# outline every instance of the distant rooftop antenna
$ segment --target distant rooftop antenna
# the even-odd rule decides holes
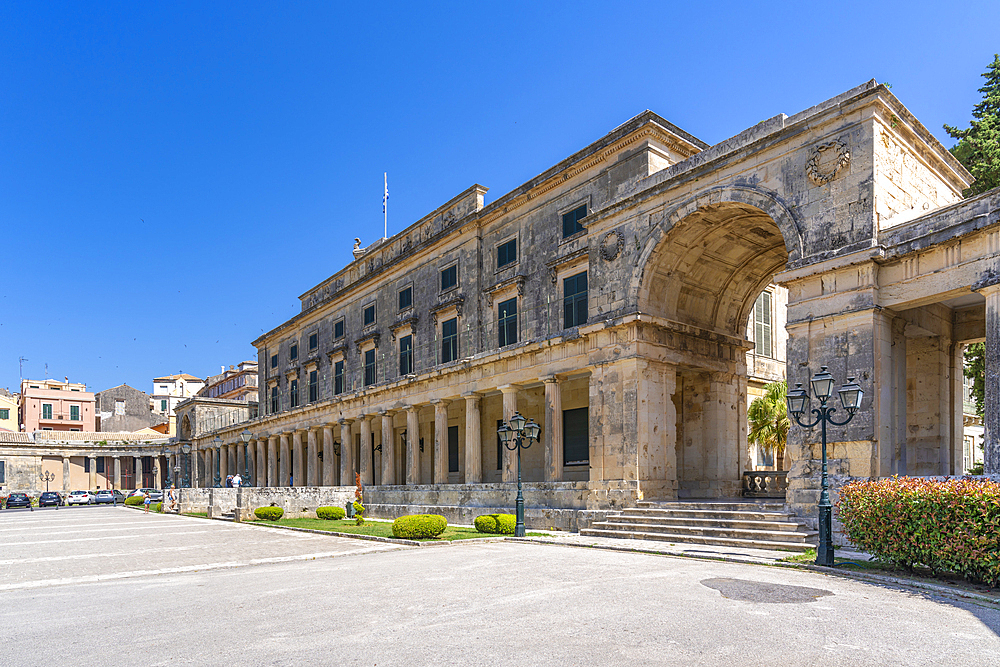
[[[20,357],[19,358],[19,369],[20,379],[22,380],[24,379],[23,374],[23,363],[30,360],[22,356]]]
[[[47,363],[45,363],[44,368],[45,375],[45,379],[49,378],[48,377],[48,367]]]

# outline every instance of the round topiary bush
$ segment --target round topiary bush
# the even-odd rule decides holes
[[[325,506],[316,508],[316,515],[318,519],[331,520],[337,520],[344,519],[346,513],[344,508]]]
[[[159,502],[155,503],[151,503],[150,507],[151,511],[153,511],[157,513],[162,513],[162,502]]]
[[[492,534],[513,535],[516,522],[516,515],[506,514],[493,514],[489,515],[481,515],[475,519],[474,524],[478,532]]]
[[[393,523],[392,530],[394,537],[405,539],[425,539],[437,537],[447,528],[447,521],[444,516],[424,514],[426,515],[410,515],[397,518]]]
[[[124,504],[128,506],[141,506],[144,502],[144,497],[140,495],[135,496],[131,496],[125,499]]]
[[[283,515],[284,511],[282,508],[274,506],[267,506],[265,507],[256,508],[254,511],[255,516],[259,519],[271,521],[278,521]]]

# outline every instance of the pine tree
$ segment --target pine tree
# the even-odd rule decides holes
[[[983,95],[983,101],[973,107],[973,118],[969,128],[965,129],[943,125],[950,136],[959,140],[951,150],[952,154],[966,167],[976,180],[963,194],[967,197],[977,195],[1000,186],[1000,54],[995,54],[995,58],[982,75],[988,82],[979,90]]]

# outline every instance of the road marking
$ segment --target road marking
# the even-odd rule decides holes
[[[81,533],[108,532],[115,531],[115,532],[127,530],[134,531],[141,530],[158,529],[162,530],[164,526],[155,524],[135,525],[124,525],[120,524],[115,527],[107,528],[95,528],[88,526],[74,526],[75,530],[68,530],[62,529],[58,531],[60,535],[66,534]],[[32,528],[33,531],[38,532],[39,528]],[[1,533],[8,531],[0,531]]]
[[[135,535],[122,535],[118,536],[106,536],[86,538],[78,538],[63,540],[48,540],[24,542],[5,543],[3,547],[12,546],[19,546],[30,545],[63,543],[93,541],[99,541],[117,539],[136,539]],[[197,530],[195,531],[165,532],[157,534],[159,536],[207,533],[213,531],[207,530]]]
[[[253,559],[245,561],[229,561],[151,570],[137,570],[117,573],[32,581],[0,585],[0,591],[15,590],[88,583],[96,583],[120,579],[223,569],[257,565],[310,560],[377,551],[392,550],[409,548],[395,545],[391,547],[371,547],[349,552],[321,552],[309,554]]]
[[[207,545],[199,544],[190,546],[164,547],[123,552],[99,552],[87,554],[78,554],[63,556],[57,556],[0,560],[0,565],[26,564],[33,563],[52,562],[70,560],[76,560],[101,557],[106,558],[130,557],[152,553],[172,552],[199,549],[204,550]]]

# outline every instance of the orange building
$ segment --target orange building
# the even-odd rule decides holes
[[[95,395],[87,391],[85,384],[47,379],[42,381],[32,380],[22,380],[19,411],[21,431],[69,431],[96,432]]]

